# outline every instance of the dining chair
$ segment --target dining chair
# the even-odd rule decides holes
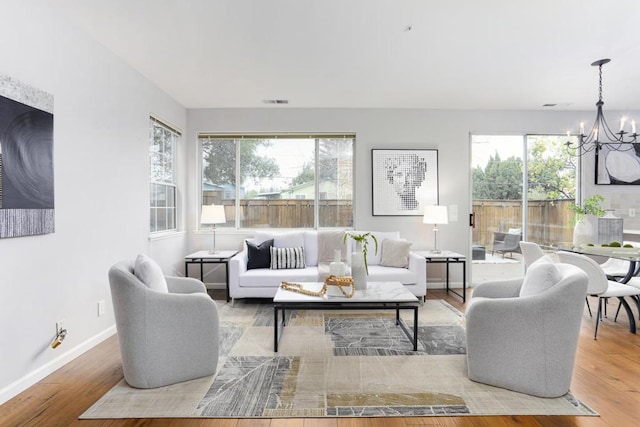
[[[581,268],[587,273],[589,279],[587,295],[598,297],[598,304],[597,313],[595,317],[595,326],[594,339],[597,339],[598,326],[601,320],[601,313],[607,298],[618,298],[627,313],[630,325],[630,331],[635,333],[636,327],[634,315],[624,296],[636,296],[640,295],[640,288],[635,287],[609,280],[604,272],[598,263],[585,255],[562,251],[557,253],[560,262],[574,265]]]
[[[541,258],[545,255],[543,251],[537,243],[525,241],[520,241],[519,244],[523,258],[525,266],[528,267],[534,262]]]

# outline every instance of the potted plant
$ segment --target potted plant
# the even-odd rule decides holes
[[[605,199],[600,195],[596,194],[585,199],[583,206],[578,205],[574,203],[571,207],[575,214],[573,220],[574,227],[573,238],[573,246],[579,246],[590,243],[593,239],[593,227],[586,219],[586,215],[602,216],[605,212],[601,205]]]
[[[574,224],[580,221],[587,215],[602,216],[605,212],[601,205],[605,201],[604,197],[598,194],[596,194],[586,199],[583,206],[573,203],[570,207],[575,213],[573,220],[573,224]]]
[[[378,248],[378,243],[377,239],[374,234],[369,232],[361,234],[350,233],[348,232],[344,234],[343,243],[347,243],[346,242],[349,237],[353,239],[357,244],[358,251],[362,252],[364,259],[364,264],[365,270],[368,276],[368,269],[367,258],[368,244],[369,242],[368,237],[371,237],[375,245],[375,249],[374,254],[377,254]]]

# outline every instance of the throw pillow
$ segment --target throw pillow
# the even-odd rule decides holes
[[[546,291],[561,280],[561,275],[556,265],[541,258],[541,259],[535,262],[528,268],[521,287],[519,296],[523,297],[536,295]]]
[[[251,269],[266,268],[270,267],[271,260],[270,249],[273,245],[273,239],[269,239],[257,245],[251,242],[246,241],[247,247],[247,255],[248,259],[247,264],[247,270]]]
[[[144,254],[139,254],[136,258],[134,265],[134,274],[144,285],[153,290],[161,292],[168,293],[168,286],[165,278],[160,266],[151,258]]]
[[[303,247],[289,248],[284,248],[270,247],[271,262],[270,267],[272,269],[305,269],[305,260]]]
[[[404,268],[408,267],[410,248],[413,243],[406,241],[386,239],[382,241],[381,248],[382,253],[380,265],[391,267],[399,267]]]

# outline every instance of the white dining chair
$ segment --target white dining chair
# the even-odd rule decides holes
[[[520,241],[519,243],[525,266],[528,267],[534,262],[546,255],[537,243],[525,241]]]
[[[574,265],[584,270],[587,274],[589,278],[587,295],[598,297],[598,306],[597,313],[595,317],[595,326],[594,339],[597,339],[598,327],[602,317],[601,315],[603,306],[607,298],[618,298],[621,304],[626,310],[630,325],[630,331],[635,332],[635,318],[631,309],[624,296],[636,296],[640,295],[640,289],[629,285],[619,283],[608,279],[606,275],[598,263],[589,257],[575,253],[560,251],[557,254],[560,262]]]

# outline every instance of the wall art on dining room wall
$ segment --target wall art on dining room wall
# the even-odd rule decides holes
[[[596,153],[596,184],[613,185],[640,185],[640,144],[617,144],[601,144]]]
[[[51,233],[55,232],[53,148],[53,95],[32,87],[0,73],[0,238],[18,237]]]
[[[432,149],[372,149],[372,178],[373,216],[392,216],[396,215],[413,216],[423,215],[425,206],[438,204],[438,150]]]

